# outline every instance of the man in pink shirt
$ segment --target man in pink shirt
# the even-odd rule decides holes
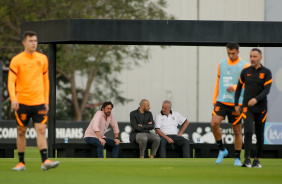
[[[97,147],[98,157],[99,158],[104,158],[104,147],[112,147],[112,157],[114,158],[118,158],[120,140],[119,139],[119,128],[117,122],[111,113],[113,106],[114,105],[110,102],[104,102],[102,105],[101,111],[96,112],[88,127],[85,132],[84,139],[87,144],[90,144],[96,147]],[[104,135],[109,125],[109,123],[112,127],[115,135],[115,139],[114,140],[106,138]]]

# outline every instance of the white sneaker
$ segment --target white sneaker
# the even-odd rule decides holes
[[[41,168],[44,172],[45,171],[52,168],[56,168],[59,164],[59,161],[54,161],[54,162],[48,159],[43,162],[45,163],[42,163]]]
[[[11,170],[18,171],[25,170],[26,169],[25,164],[24,164],[21,162],[20,162]]]

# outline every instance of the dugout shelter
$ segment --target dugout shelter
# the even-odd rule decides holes
[[[188,20],[122,20],[90,19],[64,19],[62,20],[52,20],[32,22],[24,22],[21,26],[21,31],[33,30],[38,34],[38,44],[48,44],[49,48],[48,56],[49,60],[50,94],[50,107],[48,125],[48,153],[49,157],[54,157],[53,145],[55,144],[55,136],[56,119],[55,117],[56,109],[56,44],[100,44],[123,45],[157,45],[180,46],[224,46],[229,42],[238,42],[243,47],[282,47],[282,22],[250,21],[210,21]]]

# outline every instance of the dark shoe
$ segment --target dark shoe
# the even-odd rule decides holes
[[[258,159],[254,159],[253,162],[252,167],[259,168],[261,168],[262,167],[259,160]]]
[[[242,163],[242,167],[246,167],[250,168],[251,166],[251,162],[250,158],[246,158],[243,164]]]

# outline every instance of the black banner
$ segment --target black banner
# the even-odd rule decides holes
[[[64,143],[66,138],[68,143],[84,143],[83,136],[84,138],[84,133],[90,122],[73,122],[57,121],[56,126],[56,143]],[[190,123],[187,129],[183,135],[185,138],[189,139],[192,144],[197,142],[204,143],[215,144],[215,140],[211,128],[210,123]],[[0,143],[15,143],[17,135],[16,121],[0,121]],[[221,126],[222,135],[222,139],[224,144],[234,144],[234,136],[231,124],[226,123],[222,123]],[[120,132],[120,136],[121,142],[129,142],[129,135],[131,131],[130,123],[127,123],[119,123]],[[36,133],[33,127],[32,123],[30,123],[26,134],[27,146],[36,146]],[[106,132],[105,136],[109,138],[114,138],[114,134],[110,125]],[[256,138],[254,134],[253,139],[253,143],[256,143]],[[46,138],[48,134],[47,129],[46,134]]]

